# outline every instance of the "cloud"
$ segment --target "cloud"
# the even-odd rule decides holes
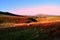
[[[23,8],[19,9],[21,8],[14,9],[9,12],[11,12],[15,14],[24,15],[33,15],[42,14],[55,15],[60,15],[60,7],[58,6],[49,5],[45,5],[45,6],[33,7]]]

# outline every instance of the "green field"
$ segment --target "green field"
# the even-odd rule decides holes
[[[41,40],[39,39],[44,40],[48,40],[48,34],[44,33],[48,30],[44,29],[39,29],[33,28],[35,29],[25,29],[21,30],[9,31],[1,31],[0,34],[0,40]]]

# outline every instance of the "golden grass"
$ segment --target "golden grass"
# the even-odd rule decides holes
[[[25,17],[20,17],[10,16],[6,16],[4,17],[0,17],[0,29],[1,27],[4,28],[9,27],[22,26],[28,26],[33,25],[34,26],[47,23],[48,24],[50,24],[56,22],[60,22],[60,18],[58,17],[53,17],[41,18],[37,18],[35,19],[39,22],[36,22],[26,23],[29,19]],[[2,20],[2,24],[1,22]],[[25,18],[25,19],[24,20],[24,18]]]
[[[39,22],[45,22],[56,21],[60,21],[60,18],[58,17],[47,17],[45,18],[37,18],[36,20]]]

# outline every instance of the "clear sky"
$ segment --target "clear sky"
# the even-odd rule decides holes
[[[60,15],[60,0],[0,0],[0,11],[6,11],[11,12],[17,14],[22,14],[20,15],[24,14],[22,15],[28,14],[26,15],[31,15],[34,14],[32,15],[41,13],[46,14],[52,14],[53,13],[54,14],[55,12],[55,15]]]

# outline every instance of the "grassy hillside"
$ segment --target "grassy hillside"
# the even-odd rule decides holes
[[[42,22],[47,21],[53,21],[60,20],[60,17],[55,17],[49,16],[51,17],[42,18],[38,17],[37,19],[36,17],[36,20],[41,22],[42,20]]]
[[[20,27],[16,26],[17,27],[7,28],[0,28],[0,40],[59,40],[60,38],[60,23],[54,23],[48,26],[49,27],[41,25],[34,26],[30,26],[27,28],[28,27],[25,28],[24,26]],[[48,28],[43,28],[46,27]],[[44,25],[45,25],[45,24],[44,23]]]
[[[6,15],[6,14],[3,13],[5,12],[0,12],[0,16],[1,14],[0,19],[0,40],[60,40],[60,17],[54,16],[44,17],[42,17],[38,16],[40,17],[32,16],[18,16],[10,14]]]
[[[6,32],[8,31],[0,32],[0,40],[41,40],[39,39],[43,40],[47,40],[48,39],[48,35],[45,33],[43,32],[47,30],[43,29],[28,29],[30,28],[22,30],[11,31],[9,32],[10,31]],[[40,30],[40,31],[39,32],[39,30]]]

